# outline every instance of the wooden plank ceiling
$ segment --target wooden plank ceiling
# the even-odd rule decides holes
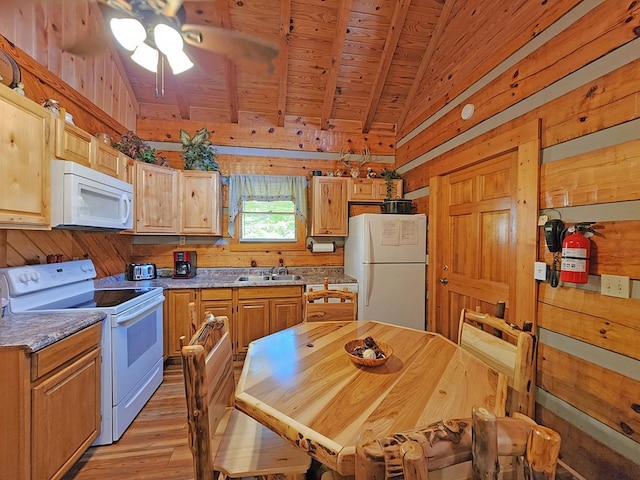
[[[167,70],[164,84],[165,98],[156,98],[156,77],[127,58],[126,51],[119,50],[125,70],[140,108],[140,117],[150,119],[180,119],[253,125],[291,126],[298,125],[328,128],[397,131],[399,121],[404,119],[420,79],[426,70],[423,62],[443,8],[444,0],[185,0],[186,23],[225,27],[277,43],[281,49],[272,74],[262,66],[234,60],[189,45],[186,51],[197,67],[176,76]]]

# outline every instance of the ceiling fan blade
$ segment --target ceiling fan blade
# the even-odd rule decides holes
[[[168,17],[172,17],[176,15],[176,14],[183,4],[183,0],[146,0],[153,10],[160,11],[164,15]]]
[[[279,52],[278,46],[273,43],[235,31],[211,26],[188,24],[183,24],[182,31],[184,40],[187,44],[205,49],[215,53],[226,55],[238,60],[247,60],[265,63],[269,66],[269,71],[273,72],[273,65],[272,61],[276,58]]]

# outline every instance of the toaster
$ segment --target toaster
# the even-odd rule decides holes
[[[153,279],[157,278],[157,269],[155,263],[151,263],[133,264],[127,264],[125,275],[127,280],[133,281]]]

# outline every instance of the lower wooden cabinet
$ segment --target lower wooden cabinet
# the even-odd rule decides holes
[[[164,339],[164,357],[180,355],[180,347],[179,340],[181,336],[191,338],[191,330],[188,306],[189,302],[195,302],[198,309],[198,289],[169,289],[164,292],[165,298],[163,315]]]
[[[44,479],[61,478],[82,455],[98,436],[100,427],[100,377],[101,352],[100,345],[102,325],[98,323],[32,354],[20,349],[0,350],[0,403],[3,407],[0,413],[0,463],[2,470],[0,477],[15,479]]]
[[[180,356],[179,339],[181,335],[190,337],[190,322],[187,303],[194,301],[202,319],[207,310],[217,316],[226,315],[230,321],[229,328],[232,340],[234,355],[246,353],[248,345],[253,340],[295,325],[302,321],[302,286],[274,286],[265,287],[212,288],[208,289],[173,289],[165,290],[164,325],[165,358]]]
[[[234,354],[246,354],[249,343],[256,339],[292,326],[302,321],[302,286],[284,286],[282,287],[245,287],[238,290],[238,300],[236,322],[236,335],[234,343]]]

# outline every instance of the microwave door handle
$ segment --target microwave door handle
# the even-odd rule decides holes
[[[121,198],[121,205],[124,205],[124,212],[125,212],[123,217],[121,217],[121,222],[125,224],[126,224],[131,212],[131,203],[127,195],[122,193]],[[121,207],[121,213],[123,209]]]

